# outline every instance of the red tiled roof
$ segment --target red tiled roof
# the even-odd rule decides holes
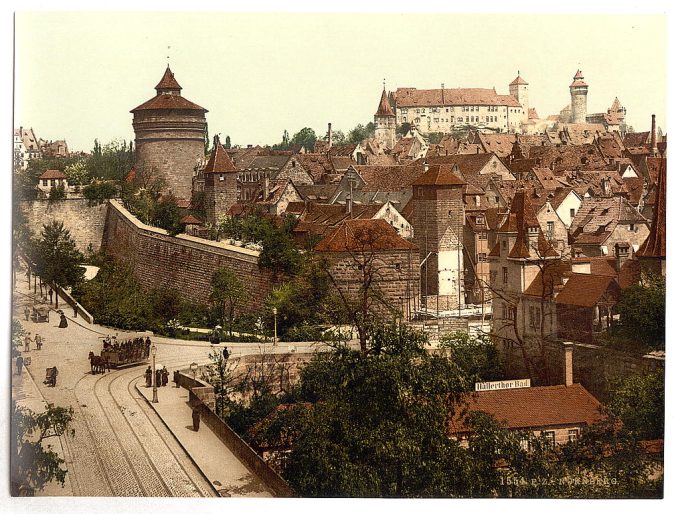
[[[63,179],[67,178],[65,174],[61,171],[57,170],[47,170],[42,174],[41,174],[39,178],[40,180],[45,179]]]
[[[636,254],[638,258],[661,258],[665,259],[666,253],[666,249],[665,245],[666,241],[666,160],[664,159],[659,172],[655,208],[655,213],[649,235],[638,250]]]
[[[379,104],[378,109],[375,115],[378,116],[387,116],[394,117],[395,115],[390,105],[385,89],[383,90]]]
[[[173,73],[168,65],[161,80],[155,88],[157,90],[176,90],[178,91],[182,89],[176,80]]]
[[[460,186],[465,185],[465,182],[455,175],[444,166],[436,165],[431,165],[427,171],[413,182],[412,181],[412,186]]]
[[[541,272],[539,272],[529,286],[524,292],[525,295],[533,296],[541,298],[551,298],[563,287],[562,279],[571,276],[571,263],[567,261],[559,261],[548,261]]]
[[[410,107],[452,105],[500,105],[512,107],[521,107],[521,104],[512,95],[498,95],[494,89],[472,88],[440,89],[431,89],[399,88],[393,93],[397,108]]]
[[[528,81],[527,83],[518,73],[518,76],[509,84],[510,86],[515,85],[528,85]]]
[[[218,173],[235,172],[236,168],[223,146],[221,144],[217,144],[213,149],[205,168],[204,173]]]
[[[464,423],[466,411],[486,412],[511,429],[527,429],[566,425],[592,424],[600,420],[602,416],[600,403],[579,383],[568,386],[563,385],[522,388],[479,392],[466,395],[463,400],[467,400],[467,408],[458,412],[450,424],[451,432],[456,433],[469,431]]]
[[[180,220],[180,224],[189,225],[201,225],[202,221],[190,214],[185,216]]]
[[[422,165],[405,165],[383,166],[353,165],[353,167],[360,176],[364,183],[362,191],[396,192],[408,188],[420,177],[426,172]]]
[[[346,220],[315,246],[314,250],[320,252],[365,252],[399,250],[418,250],[417,246],[401,237],[389,223],[383,219],[374,219],[364,220]]]
[[[204,113],[208,112],[206,109],[194,103],[179,95],[163,94],[159,94],[151,99],[130,111],[131,113],[144,110],[189,110],[200,111]]]
[[[529,108],[528,113],[528,119],[539,119],[539,116],[536,109],[534,108]]]
[[[563,304],[584,307],[594,307],[604,296],[608,289],[613,288],[612,293],[617,296],[620,288],[613,277],[588,274],[583,274],[573,273],[554,301],[558,304]]]

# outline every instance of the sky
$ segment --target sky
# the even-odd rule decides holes
[[[400,87],[493,87],[503,95],[519,70],[529,85],[530,103],[542,117],[559,112],[570,100],[568,88],[577,69],[581,68],[589,87],[588,112],[604,112],[616,95],[627,109],[627,122],[639,131],[649,130],[651,113],[657,113],[657,124],[666,130],[666,18],[662,15],[606,15],[406,13],[331,13],[120,12],[17,12],[15,20],[15,126],[33,127],[41,139],[66,139],[71,150],[91,150],[94,140],[133,139],[130,110],[155,95],[155,87],[169,62],[186,98],[208,109],[207,118],[210,134],[229,135],[233,144],[272,144],[280,141],[284,128],[292,134],[306,125],[323,135],[328,123],[345,132],[357,124],[372,121],[385,79],[388,90]]]

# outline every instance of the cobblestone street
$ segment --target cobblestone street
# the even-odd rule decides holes
[[[103,336],[118,334],[118,340],[129,337],[126,333],[87,323],[69,316],[68,328],[58,329],[59,316],[52,310],[48,324],[24,320],[23,307],[31,302],[26,281],[18,283],[14,298],[15,315],[32,339],[38,332],[46,342],[39,352],[33,343],[29,352],[21,352],[31,360],[22,377],[13,376],[13,398],[35,410],[40,401],[26,397],[22,384],[28,381],[28,372],[45,402],[74,409],[72,425],[75,434],[62,437],[59,451],[64,457],[68,471],[66,487],[50,484],[40,495],[193,497],[216,496],[215,490],[163,422],[136,389],[135,384],[143,384],[146,363],[95,375],[91,375],[88,354],[91,350],[97,354],[101,349]],[[187,368],[190,363],[207,364],[211,346],[207,343],[151,337],[157,348],[156,363],[167,366],[171,376],[174,369]],[[59,370],[56,388],[43,385],[45,369],[56,365]],[[256,352],[258,344],[229,347],[235,356]],[[72,310],[64,304],[66,315],[72,314]]]

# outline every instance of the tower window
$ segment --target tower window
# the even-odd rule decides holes
[[[225,179],[224,174],[219,174],[219,181],[224,181]]]

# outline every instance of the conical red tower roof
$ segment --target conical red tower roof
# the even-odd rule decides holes
[[[164,91],[181,91],[181,87],[176,80],[173,73],[168,65],[162,78],[158,84],[155,88],[160,95]]]
[[[236,171],[236,168],[223,146],[219,143],[215,145],[204,171],[206,173],[217,173],[232,172]]]
[[[380,101],[378,109],[375,115],[378,116],[395,116],[394,112],[393,112],[388,99],[385,88],[383,90],[382,95]]]

